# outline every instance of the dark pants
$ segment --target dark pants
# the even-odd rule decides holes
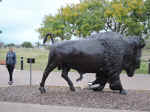
[[[13,79],[13,77],[14,65],[7,65],[7,67],[9,74],[10,78],[9,76],[9,81],[12,81]]]

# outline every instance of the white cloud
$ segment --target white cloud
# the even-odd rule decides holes
[[[0,34],[0,40],[1,40],[7,43],[11,43],[13,42],[17,44],[18,43],[20,43],[24,41],[29,41],[34,42],[38,40],[38,36],[39,34],[34,30],[37,29],[40,25],[45,15],[52,14],[56,14],[58,9],[59,8],[66,5],[67,4],[75,3],[79,3],[79,0],[5,0],[0,3],[0,15],[1,13],[0,22],[0,28],[3,32],[4,33]]]
[[[29,41],[33,43],[33,44],[38,41],[38,37],[37,39],[38,35],[37,32],[36,34],[34,30],[28,29],[29,30],[25,30],[21,32],[16,35],[16,39],[18,43],[19,44],[20,44],[25,41]]]

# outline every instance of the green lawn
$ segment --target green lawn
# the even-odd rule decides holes
[[[17,57],[17,69],[20,69],[20,59],[23,55],[24,59],[24,68],[25,70],[29,70],[29,64],[25,63],[27,62],[27,58],[35,58],[36,63],[32,65],[33,70],[41,70],[43,71],[47,63],[48,57],[48,55],[49,51],[44,49],[30,48],[15,48],[15,50]],[[148,63],[145,61],[150,59],[150,49],[146,49],[146,50],[144,49],[143,51],[142,60],[141,64],[140,69],[136,70],[136,74],[137,73],[147,74],[148,72]],[[7,49],[1,49],[0,47],[0,60],[4,60],[7,52],[9,50]]]
[[[147,62],[143,62],[142,60],[140,67],[140,69],[137,69],[136,72],[138,74],[148,74],[148,63]]]
[[[15,48],[15,50],[17,57],[17,66],[16,64],[17,69],[20,69],[20,61],[21,57],[24,57],[24,69],[27,69],[25,70],[29,69],[29,64],[27,62],[27,58],[35,58],[36,63],[32,65],[32,68],[35,70],[43,70],[45,67],[47,63],[48,57],[49,50],[48,52],[48,50],[31,48]],[[0,49],[0,60],[4,60],[7,52],[9,50],[7,49]]]

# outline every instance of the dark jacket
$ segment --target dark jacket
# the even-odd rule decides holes
[[[8,51],[7,55],[6,56],[6,65],[15,65],[16,63],[16,53],[14,52]]]

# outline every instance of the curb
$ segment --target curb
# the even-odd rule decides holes
[[[29,88],[36,87],[41,87],[38,85],[33,85],[30,87],[30,85],[7,85],[5,86],[0,86],[0,88],[4,88],[13,87],[29,87]],[[57,86],[51,85],[53,86],[46,85],[45,88],[68,88],[69,90],[69,87],[67,86]],[[134,89],[136,90],[131,89],[127,89],[125,90],[129,91],[127,90],[140,92],[149,91],[150,93],[150,90],[138,90]],[[111,90],[108,88],[104,88],[103,92],[104,91],[107,92],[111,91],[112,92],[116,92],[112,90]],[[74,87],[77,88],[78,88],[82,90],[83,89],[88,89],[88,87],[83,87],[85,88],[78,86]]]

